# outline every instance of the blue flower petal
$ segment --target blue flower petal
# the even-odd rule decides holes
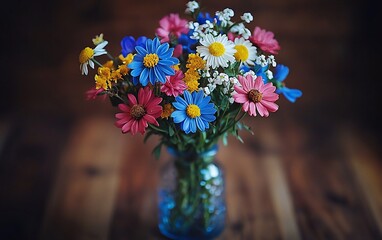
[[[184,91],[184,93],[183,93],[185,101],[189,104],[193,104],[193,100],[192,96],[189,91]]]
[[[159,46],[156,52],[158,56],[165,58],[167,58],[171,57],[171,53],[169,56],[165,57],[164,57],[166,53],[167,51],[168,53],[169,48],[169,44],[163,44]]]
[[[146,49],[140,46],[136,46],[135,49],[139,55],[144,56],[148,54],[148,53]]]
[[[184,107],[184,111],[189,104],[184,100],[186,99],[181,98],[183,97],[177,96],[175,99],[177,103],[182,104]],[[174,106],[175,101],[173,104]]]
[[[196,126],[196,122],[195,118],[193,119],[189,118],[190,120],[190,131],[193,133],[195,133],[197,129]]]
[[[184,131],[188,132],[192,131],[191,126],[192,119],[191,119],[187,117],[188,118],[185,118],[183,122],[183,126],[182,126]]]
[[[184,111],[186,110],[187,106],[181,103],[177,102],[173,102],[172,104],[176,109]]]
[[[201,119],[207,122],[212,122],[217,118],[213,115],[209,114],[203,114],[199,117],[203,118]]]
[[[199,130],[201,131],[205,131],[205,125],[203,121],[200,117],[196,117],[195,120],[196,118],[196,124]]]
[[[294,103],[296,100],[298,98],[302,96],[302,91],[301,91],[297,89],[291,89],[287,87],[283,87],[283,88],[277,90],[276,92],[278,93],[282,93],[290,102]]]
[[[133,69],[130,73],[133,77],[138,77],[141,73],[143,70],[143,68],[135,68],[137,69]]]
[[[289,73],[289,68],[287,66],[280,64],[278,64],[275,69],[275,74],[274,72],[273,78],[280,82],[285,80],[287,76]]]
[[[149,72],[147,68],[144,68],[141,73],[140,76],[140,83],[144,86],[146,86],[148,84],[149,80]]]
[[[172,112],[171,117],[174,118],[174,122],[177,123],[183,122],[184,120],[188,118],[188,117],[185,112],[185,111],[174,110],[176,111]]]

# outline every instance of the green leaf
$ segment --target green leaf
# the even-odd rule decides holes
[[[156,159],[159,159],[161,152],[161,148],[163,143],[160,143],[156,146],[155,146],[152,152],[152,153]]]
[[[143,141],[144,141],[145,144],[149,138],[154,134],[152,130],[151,132],[150,128],[146,133]]]
[[[171,125],[170,124],[168,130],[169,128],[169,135],[170,137],[174,136],[175,132]]]

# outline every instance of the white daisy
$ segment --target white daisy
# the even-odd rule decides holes
[[[228,67],[228,62],[235,62],[234,53],[236,52],[234,43],[228,39],[226,35],[219,34],[216,38],[211,34],[206,34],[200,41],[201,46],[197,46],[196,50],[200,55],[206,62],[207,67],[218,68],[219,66],[223,67]]]
[[[254,65],[254,61],[256,61],[257,55],[257,48],[254,46],[252,44],[249,40],[245,40],[244,38],[236,38],[234,42],[235,46],[233,47],[236,49],[236,53],[234,55],[236,61],[241,61],[242,64],[249,65]]]
[[[106,41],[104,41],[100,43],[93,49],[89,47],[87,47],[81,51],[80,56],[79,54],[80,69],[82,73],[82,75],[87,75],[88,73],[88,69],[87,65],[94,69],[94,64],[93,57],[98,56],[105,54],[107,54],[106,50],[103,48],[109,43]]]

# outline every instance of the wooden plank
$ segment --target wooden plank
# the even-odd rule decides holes
[[[161,163],[152,156],[151,152],[155,144],[158,139],[154,137],[145,144],[141,135],[131,136],[129,144],[134,147],[125,152],[121,167],[121,173],[119,177],[119,185],[114,214],[112,221],[112,226],[110,230],[110,239],[116,240],[129,239],[160,239],[164,238],[160,234],[157,228],[157,208],[156,199],[157,201],[156,190],[157,176]],[[165,158],[165,148],[161,159]]]
[[[283,123],[289,126],[283,130],[283,154],[291,191],[295,206],[298,225],[303,239],[381,239],[375,222],[368,210],[368,206],[363,200],[363,194],[357,186],[358,184],[342,153],[335,134],[326,128],[310,126],[308,127],[298,126],[292,121],[285,119]]]
[[[279,223],[276,216],[274,207],[272,203],[266,172],[266,167],[262,157],[257,150],[258,146],[254,146],[252,142],[247,140],[254,137],[251,135],[243,133],[245,144],[239,142],[233,138],[229,141],[229,146],[221,148],[219,155],[226,170],[226,178],[227,190],[226,195],[227,199],[228,221],[227,227],[221,239],[281,239],[281,233],[279,230]]]
[[[378,147],[373,141],[372,136],[366,136],[353,128],[347,128],[342,131],[340,137],[339,137],[346,156],[349,161],[360,188],[373,216],[378,227],[380,236],[382,236],[382,178],[381,171],[382,173],[382,157],[377,155]]]
[[[42,239],[107,239],[111,219],[113,211],[115,198],[118,187],[119,168],[124,149],[127,147],[127,138],[112,124],[113,119],[98,119],[94,118],[81,121],[74,130],[65,152],[61,158],[53,191],[48,204],[42,234]]]

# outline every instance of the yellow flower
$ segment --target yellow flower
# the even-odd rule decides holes
[[[119,58],[123,64],[127,65],[131,63],[133,60],[134,56],[135,55],[131,53],[129,54],[125,57],[121,54],[120,53]]]
[[[120,65],[118,68],[119,71],[122,75],[123,76],[127,75],[128,71],[127,65]]]
[[[201,58],[198,54],[190,53],[192,54],[189,54],[186,66],[189,69],[197,70],[198,69],[204,69],[206,64],[206,61]]]
[[[162,120],[164,118],[168,119],[171,115],[174,110],[175,110],[172,105],[171,103],[168,103],[163,106],[163,110],[161,116]]]
[[[187,86],[187,90],[190,92],[197,91],[199,88],[199,82],[196,80],[193,80],[189,81],[185,81],[185,82]]]
[[[107,62],[103,64],[103,67],[108,67],[106,68],[114,69],[114,64],[113,60],[111,60],[107,61]]]
[[[191,69],[187,70],[184,74],[184,80],[185,82],[190,81],[197,81],[201,78],[200,77],[199,73],[195,70],[192,70]]]
[[[98,45],[103,42],[104,42],[103,35],[103,33],[99,34],[101,35],[94,36],[96,37],[92,39],[94,45]]]
[[[110,80],[115,81],[113,82],[117,82],[118,79],[122,79],[122,73],[121,75],[119,68],[118,70],[112,71],[111,74]]]
[[[105,89],[106,90],[107,90],[109,86],[107,85],[109,85],[107,79],[101,76],[97,75],[95,75],[95,79],[96,87],[97,90],[101,88]]]

